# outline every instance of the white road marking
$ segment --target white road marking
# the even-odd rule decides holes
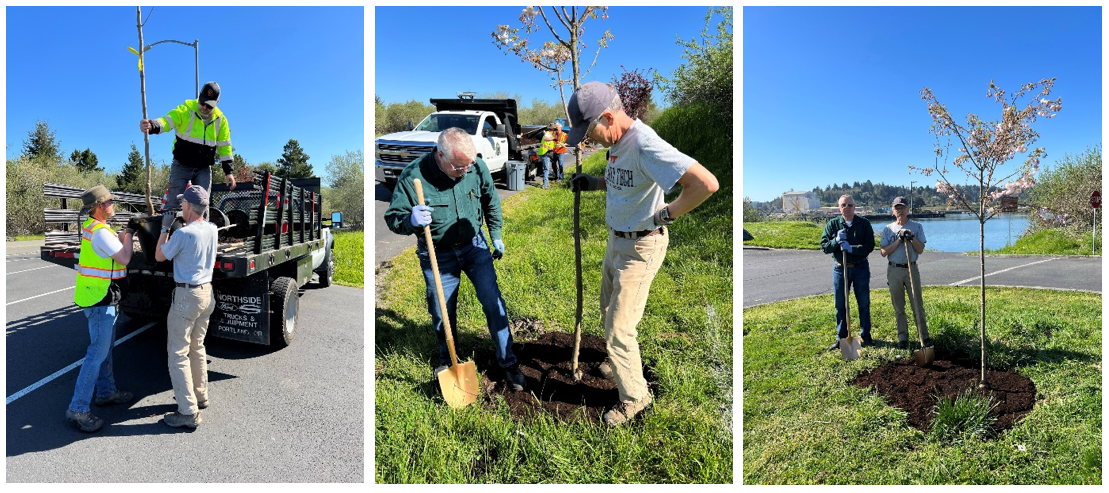
[[[13,272],[7,272],[8,275],[21,273],[33,271],[53,267],[52,265],[36,268]]]
[[[8,306],[25,301],[41,297],[60,292],[68,290],[75,289],[76,285],[39,295],[33,296],[29,298],[19,300],[7,303],[6,306]]]
[[[33,391],[41,387],[71,370],[83,364],[83,358],[56,372],[12,395],[7,397],[5,405],[9,405],[16,400]],[[150,323],[116,341],[113,345],[113,348],[135,336],[156,324],[151,321]]]
[[[1054,260],[1058,258],[1049,258],[1051,259],[1042,260],[1026,264],[1016,266],[994,272],[984,275],[987,277],[1019,268],[1029,266]],[[982,278],[982,276],[976,276],[971,278],[949,284],[949,286],[955,286]]]

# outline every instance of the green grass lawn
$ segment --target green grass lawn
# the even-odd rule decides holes
[[[1033,411],[994,440],[948,443],[909,426],[904,412],[888,405],[880,395],[850,383],[857,374],[892,359],[898,351],[891,343],[896,340],[893,311],[887,290],[875,290],[871,297],[872,331],[880,347],[864,348],[862,359],[846,363],[839,353],[823,349],[834,339],[834,315],[832,294],[747,308],[743,313],[743,482],[749,484],[1101,484],[1102,404],[1102,298],[1100,294],[1012,288],[987,288],[988,367],[1018,372],[1034,381],[1038,393]],[[959,348],[978,355],[978,288],[926,287],[924,297],[929,330],[939,349]]]
[[[564,424],[544,414],[527,422],[514,422],[500,397],[490,409],[474,405],[459,409],[450,409],[429,385],[438,353],[426,306],[424,281],[414,253],[408,249],[376,273],[379,299],[375,312],[375,480],[379,483],[731,483],[733,478],[732,375],[732,265],[731,177],[726,170],[717,174],[722,189],[695,211],[672,226],[668,255],[652,286],[644,316],[636,330],[645,362],[657,376],[659,389],[653,406],[629,425],[613,428],[598,422]],[[564,186],[553,186],[549,191],[530,187],[503,202],[505,257],[495,263],[510,320],[536,320],[552,331],[573,332],[576,306],[572,192]],[[584,285],[583,333],[603,337],[599,306],[600,272],[607,236],[604,217],[605,193],[589,192],[581,194],[582,257]],[[486,324],[471,283],[463,281],[457,298],[461,360],[477,360],[479,374],[493,369],[481,366],[493,355]],[[603,152],[589,157],[584,171],[596,175],[603,173]],[[717,167],[730,170],[730,161]]]
[[[987,250],[987,253],[1000,254],[1034,254],[1057,255],[1100,255],[1102,251],[1102,240],[1098,236],[1096,250],[1092,249],[1093,239],[1089,233],[1077,237],[1067,233],[1061,229],[1045,229],[1032,234],[1020,237],[1014,244],[997,250]]]
[[[38,234],[36,235],[17,235],[10,237],[17,241],[45,240],[45,234]]]
[[[364,231],[340,231],[334,232],[334,245],[333,252],[335,260],[335,271],[333,279],[336,284],[362,288],[364,284]]]
[[[806,221],[768,221],[743,223],[742,227],[750,233],[754,239],[742,242],[746,246],[757,246],[784,249],[794,249],[819,250],[822,236],[827,220],[818,222]],[[880,241],[880,227],[875,236],[877,245]]]

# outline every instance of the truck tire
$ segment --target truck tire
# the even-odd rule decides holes
[[[296,334],[297,322],[299,309],[298,286],[294,279],[287,277],[279,277],[271,284],[271,307],[273,307],[271,322],[271,338],[272,344],[280,348],[285,347],[291,344]]]
[[[328,247],[323,264],[323,269],[316,271],[319,277],[318,281],[321,287],[328,287],[333,284],[334,266],[333,249]]]

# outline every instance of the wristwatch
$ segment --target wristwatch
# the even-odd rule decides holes
[[[170,229],[165,227],[162,227],[161,230],[162,233],[169,233],[170,231]]]
[[[659,218],[663,225],[669,225],[673,224],[674,220],[670,217],[668,207],[668,205],[661,210],[659,214]]]

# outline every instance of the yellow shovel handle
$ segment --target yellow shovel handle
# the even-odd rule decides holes
[[[442,286],[435,253],[430,229],[430,225],[424,227],[424,233],[434,277],[437,297],[440,308],[441,318],[449,351],[451,358],[452,366],[458,367],[458,362],[451,328],[449,320],[449,315]],[[417,194],[418,204],[424,205],[424,198],[421,180],[414,178],[414,184]]]

